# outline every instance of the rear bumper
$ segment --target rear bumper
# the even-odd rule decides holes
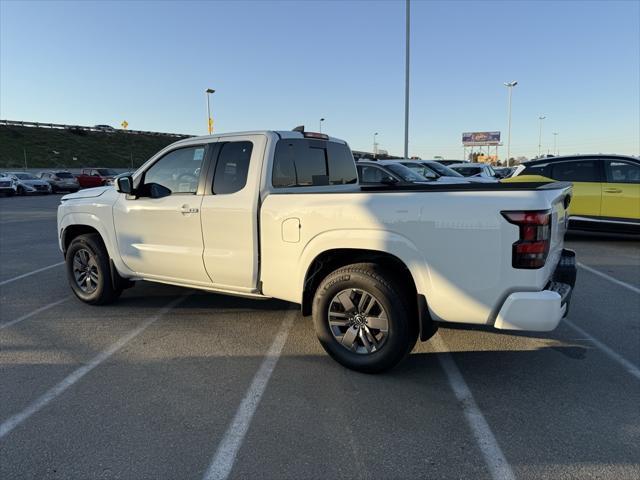
[[[575,285],[577,269],[574,251],[564,249],[552,279],[543,291],[535,292],[516,292],[509,295],[503,304],[497,316],[494,326],[498,329],[537,331],[549,331],[555,329],[561,320],[568,312],[572,292]]]

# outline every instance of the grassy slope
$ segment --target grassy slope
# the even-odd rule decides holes
[[[146,135],[137,135],[119,132],[94,132],[28,127],[2,126],[0,128],[0,169],[19,168],[24,167],[24,156],[23,149],[26,149],[28,168],[72,168],[96,166],[104,167],[125,168],[131,167],[131,154],[133,158],[133,164],[137,167],[162,148],[180,139],[175,137]],[[72,157],[78,158],[75,162]]]

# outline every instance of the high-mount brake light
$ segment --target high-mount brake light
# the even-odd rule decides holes
[[[543,211],[505,211],[501,212],[504,218],[509,222],[519,227],[519,240],[513,244],[512,253],[512,267],[520,269],[538,269],[544,266],[550,249],[551,233],[551,210],[545,210]]]
[[[325,140],[329,140],[329,136],[328,135],[316,132],[303,132],[303,136],[306,138],[312,138]]]

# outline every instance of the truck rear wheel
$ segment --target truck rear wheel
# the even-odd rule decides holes
[[[83,234],[73,239],[66,253],[66,264],[68,280],[73,291],[78,298],[87,304],[100,305],[110,303],[120,296],[122,289],[113,287],[109,261],[109,256],[105,246],[98,234]]]
[[[378,373],[395,366],[410,352],[416,342],[418,333],[416,323],[412,321],[407,299],[397,291],[392,281],[393,276],[386,273],[377,264],[361,263],[340,268],[328,275],[321,283],[316,292],[313,304],[313,317],[315,330],[319,340],[326,352],[334,359],[347,368],[366,373]]]

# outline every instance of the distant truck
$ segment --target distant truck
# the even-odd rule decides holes
[[[80,174],[76,174],[75,176],[79,183],[81,188],[88,188],[108,185],[112,184],[113,180],[118,174],[113,170],[105,168],[83,168]]]
[[[303,315],[313,315],[315,329],[322,346],[336,360],[350,369],[374,373],[395,366],[413,347],[417,339],[426,340],[434,334],[439,321],[483,325],[509,330],[549,331],[555,328],[567,311],[575,277],[575,253],[562,248],[572,190],[570,183],[499,183],[360,185],[352,153],[345,142],[321,133],[294,131],[251,132],[190,138],[166,147],[131,175],[118,175],[115,187],[96,188],[64,196],[58,210],[58,240],[66,262],[70,287],[79,299],[92,305],[111,302],[136,280],[146,280],[259,299],[275,298],[301,304]],[[309,324],[296,322],[300,330]]]

